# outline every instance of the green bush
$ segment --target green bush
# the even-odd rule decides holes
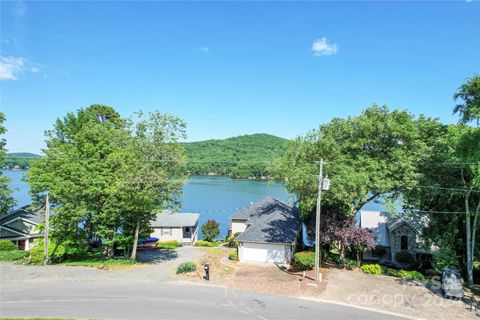
[[[231,251],[229,254],[229,259],[235,261],[239,260],[238,259],[238,255],[237,251]]]
[[[54,263],[63,261],[66,255],[65,251],[65,247],[62,245],[57,245],[53,242],[49,242],[48,251],[49,261]],[[43,241],[41,240],[35,243],[33,247],[29,252],[29,262],[33,264],[42,264],[44,261],[44,250]]]
[[[380,265],[378,264],[365,264],[361,266],[362,271],[367,274],[381,275],[382,273],[382,269]]]
[[[226,245],[228,247],[232,248],[236,248],[238,247],[238,243],[239,242],[235,241],[235,237],[234,236],[230,236],[226,238],[225,246]]]
[[[294,265],[298,268],[302,270],[307,270],[312,269],[315,265],[315,253],[310,251],[301,251],[303,252],[298,252],[294,254],[293,259]]]
[[[382,270],[382,274],[389,276],[398,277],[400,277],[399,272],[400,271],[391,268],[385,267],[383,267]]]
[[[401,270],[398,272],[398,276],[404,279],[407,279],[419,281],[424,281],[425,279],[425,278],[422,273],[415,271],[411,271]]]
[[[220,232],[220,227],[219,229],[220,224],[217,221],[213,220],[208,220],[202,225],[201,230],[205,240],[208,241],[214,241],[214,239],[218,236]]]
[[[176,240],[172,240],[168,241],[158,241],[156,244],[156,246],[162,249],[165,249],[170,250],[175,249],[179,247],[182,247],[182,244]]]
[[[194,246],[199,247],[216,247],[220,244],[219,243],[215,241],[213,242],[201,240],[199,240],[195,242]]]
[[[16,250],[17,248],[15,244],[12,241],[8,240],[0,240],[0,251],[9,251]]]
[[[177,274],[180,273],[185,273],[192,272],[196,271],[197,267],[195,263],[191,262],[183,262],[185,263],[181,263],[177,268]]]
[[[357,261],[352,259],[346,258],[344,262],[344,266],[348,267],[349,268],[353,268],[357,267],[358,264]]]
[[[395,260],[401,263],[413,263],[415,260],[414,256],[409,252],[405,250],[400,250],[402,251],[398,251],[395,255]]]
[[[454,247],[451,243],[451,241],[448,241],[448,236],[445,240],[440,242],[437,250],[433,254],[433,267],[436,273],[441,273],[444,267],[458,269],[459,267],[459,260],[456,251]]]
[[[28,251],[18,250],[12,250],[8,251],[0,251],[0,261],[16,261],[27,256],[28,256]]]

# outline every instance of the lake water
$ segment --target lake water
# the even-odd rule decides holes
[[[230,217],[242,208],[249,206],[251,202],[257,201],[269,195],[282,200],[292,200],[291,196],[286,192],[282,185],[260,180],[234,180],[224,176],[191,176],[188,184],[184,186],[183,191],[182,212],[196,212],[200,213],[200,225],[208,219],[215,219],[220,223],[221,229],[221,237],[225,236],[228,230]],[[11,179],[10,188],[15,190],[14,197],[17,202],[17,207],[23,206],[30,203],[31,199],[28,193],[29,187],[26,183],[21,180],[26,171],[18,170],[20,171],[3,171],[4,174]]]

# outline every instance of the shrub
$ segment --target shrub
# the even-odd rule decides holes
[[[182,244],[176,240],[171,240],[169,241],[158,241],[156,244],[156,246],[162,249],[172,250],[173,249],[180,247],[182,247]]]
[[[238,246],[238,242],[236,241],[235,240],[234,236],[230,236],[228,237],[227,238],[225,244],[228,247],[233,248],[237,248]]]
[[[353,268],[357,267],[357,261],[352,259],[346,258],[344,262],[344,266],[345,266],[349,268]]]
[[[217,242],[212,242],[201,240],[199,240],[195,242],[194,246],[199,247],[217,247],[219,243]]]
[[[398,276],[404,279],[407,279],[419,281],[424,281],[425,279],[425,278],[422,273],[415,271],[409,271],[401,270],[398,272]]]
[[[48,253],[50,262],[62,262],[65,257],[65,247],[62,245],[58,245],[52,242],[50,242],[48,246]],[[40,264],[44,262],[44,252],[43,241],[41,240],[36,242],[32,249],[29,252],[29,262],[35,264]]]
[[[219,225],[220,225],[217,221],[213,220],[208,220],[202,225],[201,230],[205,240],[208,241],[212,241],[217,237],[220,232]]]
[[[302,270],[307,270],[312,269],[315,265],[315,253],[310,251],[301,251],[303,252],[298,252],[294,254],[293,259],[294,265],[298,268]]]
[[[185,273],[192,272],[196,271],[197,267],[195,263],[191,262],[183,262],[185,263],[181,263],[177,268],[177,274],[180,273]]]
[[[12,241],[8,240],[0,240],[0,251],[9,251],[16,250],[17,248],[15,244]]]
[[[385,267],[383,267],[382,270],[382,274],[389,276],[398,277],[400,277],[399,272],[400,271],[391,268]]]
[[[232,260],[237,261],[238,259],[238,255],[237,251],[231,251],[229,254],[229,259]]]
[[[455,249],[453,245],[448,240],[444,240],[439,243],[438,249],[433,254],[433,267],[436,273],[442,273],[443,268],[447,267],[457,269],[459,268],[458,257]]]
[[[15,261],[25,257],[28,256],[28,251],[18,250],[12,250],[8,251],[0,251],[0,261]]]
[[[378,264],[365,264],[361,266],[362,271],[367,274],[381,275],[382,273],[382,269],[380,265]]]
[[[409,252],[405,250],[400,250],[402,251],[398,251],[395,255],[395,260],[401,263],[413,263],[415,260],[414,256]]]

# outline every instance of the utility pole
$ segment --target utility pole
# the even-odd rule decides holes
[[[45,209],[45,215],[44,234],[44,265],[47,265],[48,263],[48,240],[49,220],[49,197],[48,193],[46,193],[45,202],[46,200]]]
[[[318,187],[318,192],[316,210],[316,217],[315,240],[315,282],[322,282],[322,277],[320,273],[321,260],[320,245],[320,230],[321,224],[320,220],[321,214],[321,202],[322,194],[323,172],[323,159],[321,159],[319,168]]]

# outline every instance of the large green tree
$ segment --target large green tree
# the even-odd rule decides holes
[[[323,204],[335,208],[346,215],[352,216],[367,203],[382,198],[396,199],[403,191],[415,187],[419,177],[418,166],[431,154],[431,148],[425,138],[428,132],[437,132],[441,126],[437,121],[421,116],[417,118],[405,111],[395,110],[391,111],[385,106],[374,105],[363,111],[361,115],[344,119],[335,119],[310,132],[304,137],[300,137],[289,143],[286,154],[275,166],[276,177],[286,186],[288,191],[297,195],[300,202],[302,215],[307,217],[316,205],[319,168],[318,162],[322,157],[325,161],[324,172],[331,180],[330,190],[324,193]]]
[[[16,203],[12,195],[12,190],[8,187],[9,180],[0,170],[0,216],[6,214],[14,207]],[[0,155],[0,164],[4,162],[5,157],[6,153],[5,144],[6,146],[6,140],[2,137],[7,131],[3,124],[5,120],[5,114],[2,112],[0,112],[0,138]]]
[[[53,130],[47,131],[47,147],[44,151],[45,156],[34,161],[27,177],[33,195],[40,200],[43,192],[48,191],[52,202],[57,206],[52,217],[52,238],[58,243],[62,243],[71,248],[94,248],[100,244],[104,245],[107,254],[112,255],[114,244],[130,247],[134,244],[134,235],[145,231],[155,210],[170,207],[178,203],[178,196],[182,182],[177,164],[182,162],[182,152],[176,141],[184,135],[184,123],[174,117],[157,113],[151,114],[147,119],[125,120],[111,107],[100,105],[94,105],[70,114],[63,119],[56,120]]]
[[[465,81],[454,95],[454,99],[459,102],[454,108],[454,113],[460,113],[460,122],[465,124],[473,121],[476,122],[477,126],[480,124],[480,76],[473,76]]]

